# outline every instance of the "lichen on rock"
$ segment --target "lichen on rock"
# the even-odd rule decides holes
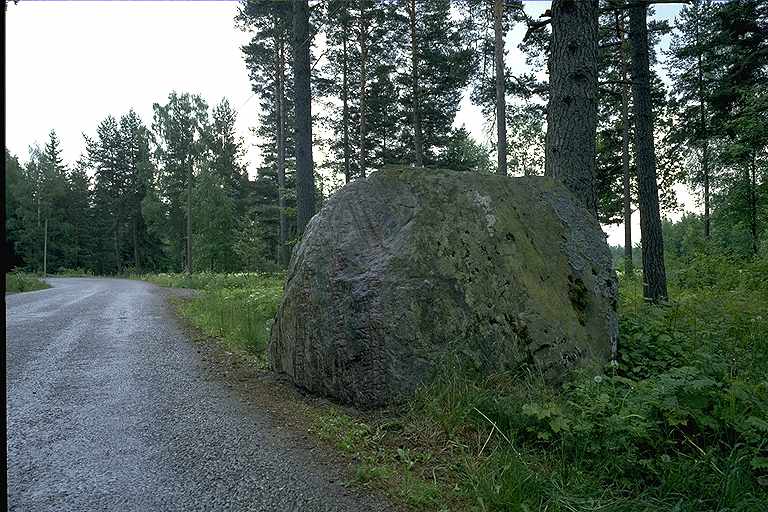
[[[398,402],[410,395],[418,385],[428,380],[447,355],[457,356],[488,372],[501,371],[527,364],[538,366],[550,379],[558,379],[567,369],[593,361],[608,361],[617,332],[617,284],[605,238],[596,219],[583,209],[562,185],[546,177],[515,178],[440,170],[401,168],[383,170],[348,185],[331,197],[309,224],[292,257],[285,286],[285,294],[273,326],[269,352],[274,369],[310,391],[368,408]]]

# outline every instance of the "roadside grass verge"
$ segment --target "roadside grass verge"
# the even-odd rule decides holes
[[[549,387],[534,369],[524,368],[497,375],[476,375],[458,359],[450,363],[408,403],[400,407],[361,413],[335,404],[309,408],[310,431],[354,463],[352,479],[359,485],[381,490],[413,510],[647,512],[661,510],[750,512],[768,510],[768,293],[766,259],[746,263],[713,254],[670,265],[671,305],[660,307],[643,304],[641,280],[635,276],[621,278],[620,317],[621,338],[618,364],[574,372],[560,388]],[[262,351],[268,338],[268,327],[281,295],[282,277],[259,274],[204,275],[156,275],[146,278],[159,284],[203,289],[201,296],[179,306],[181,313],[206,332]]]
[[[91,271],[81,268],[58,268],[52,275],[55,277],[94,277],[94,275]]]
[[[23,272],[10,272],[5,274],[5,287],[6,293],[18,293],[46,289],[50,287],[49,285],[40,279],[37,275]]]
[[[263,354],[269,339],[270,324],[276,313],[281,296],[284,277],[280,274],[244,273],[221,274],[211,273],[188,274],[154,274],[135,276],[134,277],[165,287],[176,288],[189,288],[199,290],[199,295],[178,302],[178,312],[204,333],[221,339],[238,349],[257,355]]]

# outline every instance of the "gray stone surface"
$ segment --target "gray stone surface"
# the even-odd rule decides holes
[[[458,361],[487,372],[517,368],[524,364],[538,365],[549,379],[557,380],[566,369],[595,360],[608,361],[617,335],[617,284],[605,238],[597,221],[580,207],[564,186],[546,177],[513,178],[438,170],[386,169],[346,186],[332,197],[312,220],[291,259],[286,284],[285,294],[274,323],[269,351],[274,370],[288,375],[298,386],[360,406],[371,407],[401,401],[444,364]]]

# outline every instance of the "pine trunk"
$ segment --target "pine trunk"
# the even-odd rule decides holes
[[[503,175],[507,175],[507,145],[506,122],[505,85],[504,44],[503,22],[504,6],[504,0],[494,0],[494,35],[495,43],[494,47],[495,63],[496,93],[497,137],[497,174]]]
[[[348,27],[346,23],[347,15],[345,10],[344,18],[345,22],[343,26],[342,41],[343,48],[342,49],[342,95],[343,117],[342,121],[343,139],[343,150],[344,168],[345,184],[351,181],[350,156],[349,127],[349,114],[348,97],[349,93],[348,74],[348,44],[347,37]]]
[[[415,152],[415,165],[422,168],[424,164],[423,152],[423,136],[421,122],[419,81],[418,64],[418,43],[416,29],[416,0],[409,0],[409,19],[411,42],[411,59],[413,110],[413,121]]]
[[[361,177],[365,178],[367,169],[367,156],[366,137],[367,133],[366,120],[366,102],[368,46],[367,35],[368,37],[368,27],[365,9],[365,2],[368,0],[360,0],[359,41],[361,55],[360,70],[361,75],[360,94],[360,123],[359,127],[360,137],[359,168]]]
[[[308,0],[294,0],[293,5],[294,68],[295,92],[295,131],[297,218],[298,233],[303,234],[305,227],[315,212],[314,183],[312,145],[310,65],[310,57],[311,35],[309,31],[309,13]]]
[[[589,211],[597,215],[597,206],[594,184],[596,148],[598,53],[598,0],[554,0],[552,4],[552,31],[549,62],[550,84],[550,98],[547,110],[547,123],[545,165],[545,174],[560,180],[569,188]]]
[[[285,117],[285,49],[284,38],[277,21],[275,27],[277,42],[276,82],[277,86],[276,94],[278,105],[277,155],[276,160],[278,183],[279,230],[278,264],[282,266],[287,266],[287,225],[285,191]]]
[[[630,6],[630,36],[632,52],[632,83],[635,119],[635,141],[637,176],[638,180],[640,220],[642,249],[644,298],[653,303],[662,303],[668,298],[664,257],[663,242],[656,172],[656,161],[653,134],[653,118],[650,81],[647,26],[647,3]]]
[[[625,235],[624,246],[624,269],[625,275],[629,276],[634,273],[631,217],[632,213],[631,202],[630,158],[629,103],[629,90],[626,84],[628,80],[628,68],[624,31],[621,14],[617,13],[616,18],[617,36],[621,39],[620,55],[622,74],[622,81],[626,83],[621,86],[622,102],[622,154],[623,188],[624,230]]]

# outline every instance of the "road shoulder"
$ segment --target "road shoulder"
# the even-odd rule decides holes
[[[273,425],[278,430],[286,445],[306,453],[313,460],[328,468],[328,483],[340,482],[352,493],[370,495],[375,501],[386,503],[386,510],[407,510],[390,502],[381,489],[356,482],[354,476],[354,471],[358,461],[340,452],[313,434],[312,427],[314,418],[330,407],[343,410],[346,415],[359,416],[359,412],[352,408],[342,406],[324,398],[305,393],[267,368],[263,358],[232,346],[221,340],[203,333],[177,312],[178,306],[198,294],[199,290],[157,287],[156,290],[164,299],[168,312],[193,346],[199,357],[208,378],[223,383],[244,407],[270,416]]]

